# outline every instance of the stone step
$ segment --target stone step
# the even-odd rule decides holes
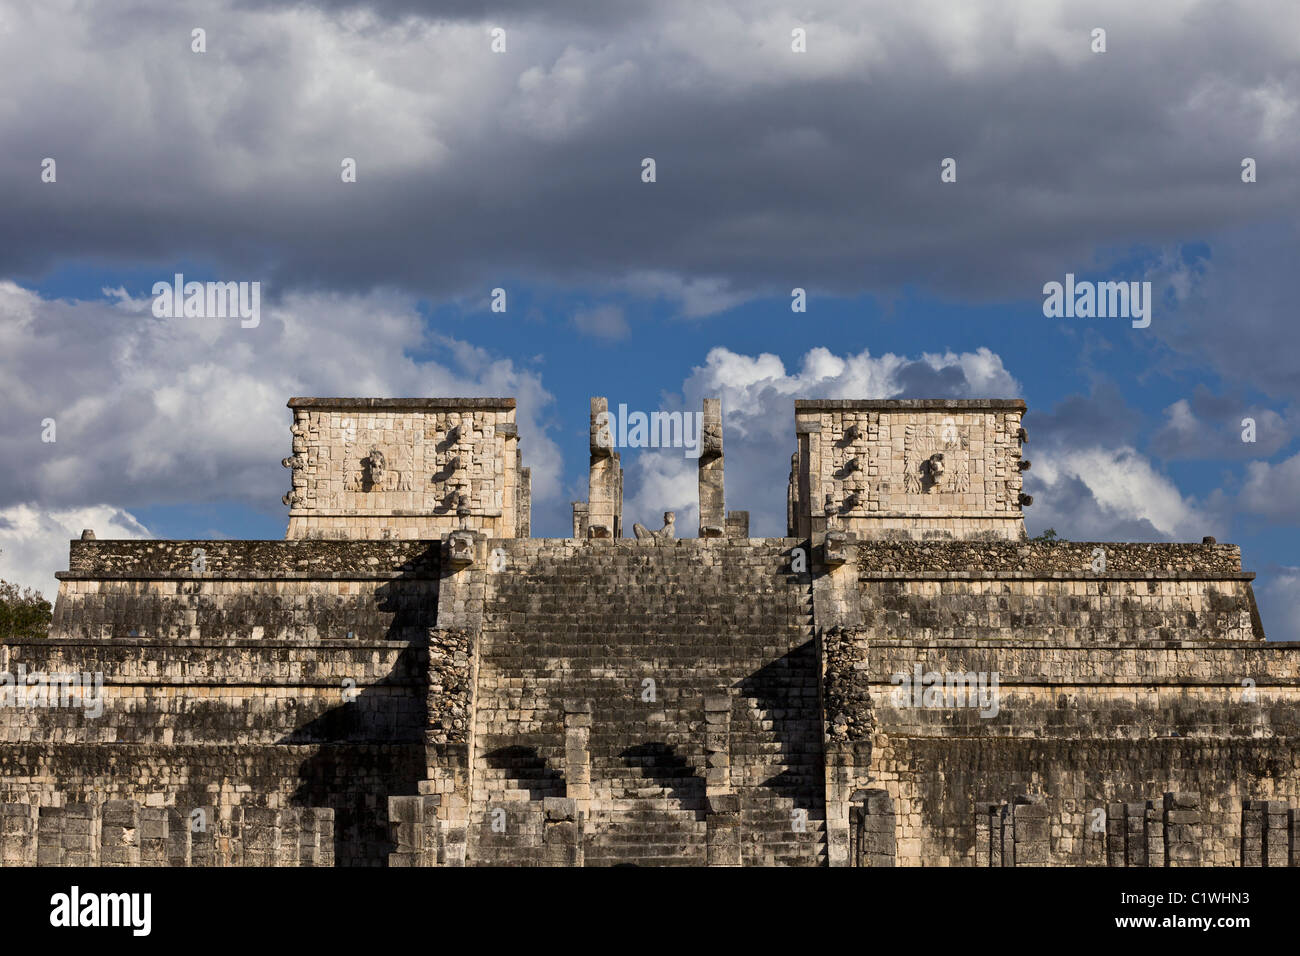
[[[730,778],[741,797],[740,834],[746,859],[817,865],[824,862],[824,830],[816,803],[823,788],[818,667],[810,642],[811,587],[787,574],[789,544],[651,547],[615,542],[606,548],[578,551],[560,546],[542,552],[507,578],[492,579],[480,649],[476,707],[475,816],[485,803],[567,792],[563,700],[589,701],[593,713],[587,742],[591,795],[603,808],[586,821],[584,853],[587,865],[700,865],[706,860],[705,697],[730,696]],[[532,756],[496,768],[485,754],[513,747],[532,748]],[[811,801],[807,833],[791,834],[790,815],[797,804]],[[658,700],[640,701],[641,679],[655,678]],[[667,749],[660,753],[627,753],[648,744]]]

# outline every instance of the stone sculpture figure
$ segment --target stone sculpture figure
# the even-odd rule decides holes
[[[664,513],[664,527],[656,532],[638,523],[634,524],[633,528],[636,538],[640,540],[671,540],[675,538],[674,524],[675,520],[675,512],[669,511]]]
[[[944,456],[942,453],[934,453],[925,461],[925,467],[928,478],[928,485],[927,490],[932,492],[939,486],[945,471]]]
[[[304,472],[306,453],[295,452],[292,456],[282,459],[282,466],[291,469],[291,490],[282,497],[282,503],[290,507],[297,507],[303,499],[307,481]]]
[[[383,489],[387,467],[386,458],[383,452],[377,448],[372,448],[369,452],[367,459],[365,460],[367,485],[371,488]]]

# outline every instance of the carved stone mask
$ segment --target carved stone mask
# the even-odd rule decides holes
[[[945,467],[942,454],[936,453],[927,460],[927,464],[930,477],[932,483],[937,484],[944,473]]]
[[[366,460],[369,485],[382,488],[386,472],[386,459],[382,451],[372,447]]]

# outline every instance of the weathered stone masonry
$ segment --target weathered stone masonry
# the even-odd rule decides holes
[[[988,400],[797,400],[795,404],[798,450],[793,458],[788,497],[791,535],[806,537],[837,528],[868,538],[978,538],[1015,540],[1023,538],[1021,474],[1030,464],[1021,455],[1025,402]]]
[[[747,512],[725,511],[721,404],[706,399],[700,473],[700,538],[676,539],[673,523],[624,538],[621,463],[597,423],[608,402],[592,399],[589,500],[575,504],[572,539],[531,539],[528,484],[511,399],[294,399],[287,541],[73,541],[49,638],[0,644],[0,674],[101,675],[100,715],[85,706],[0,705],[0,863],[110,865],[939,865],[1280,866],[1300,864],[1299,644],[1266,642],[1247,571],[1233,545],[1028,542],[1023,529],[1024,403],[1017,401],[797,401],[786,539],[748,539]]]
[[[103,715],[92,719],[85,709],[1,707],[0,722],[6,744],[0,751],[0,787],[5,799],[41,807],[122,798],[187,814],[209,806],[218,826],[228,826],[239,808],[328,810],[335,817],[330,849],[342,864],[384,863],[390,850],[385,793],[415,793],[425,776],[431,642],[442,560],[435,543],[395,541],[85,541],[73,541],[69,572],[63,572],[51,638],[0,645],[0,672],[103,673]],[[196,571],[195,551],[202,551],[204,571]]]
[[[529,472],[521,465],[514,399],[385,399],[295,398],[288,403],[294,412],[292,455],[282,462],[292,473],[292,487],[283,500],[290,508],[288,537],[368,539],[392,537],[429,539],[462,527],[480,530],[497,537],[528,536],[530,499]]]

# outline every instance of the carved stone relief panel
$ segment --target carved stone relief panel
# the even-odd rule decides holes
[[[838,416],[827,416],[823,424],[824,432],[830,439],[824,446],[829,456],[830,477],[834,490],[831,494],[832,507],[827,513],[850,514],[880,509],[880,479],[876,445],[879,435],[879,414],[874,412],[848,413]]]

